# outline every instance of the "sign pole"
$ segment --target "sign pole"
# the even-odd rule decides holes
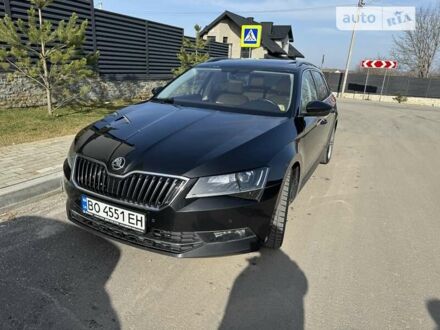
[[[381,88],[379,100],[380,102],[382,98],[388,71],[388,70],[392,69],[396,69],[398,65],[398,62],[394,60],[364,60],[360,63],[362,68],[367,68],[367,72],[362,99],[365,99],[365,96],[367,88],[369,76],[370,68],[374,68],[379,69],[381,68],[386,70],[385,71]]]
[[[380,102],[383,94],[383,91],[384,87],[387,74],[388,70],[387,68],[384,75],[384,77],[381,89],[381,93],[379,99]]]
[[[365,99],[365,96],[367,88],[368,81],[369,77],[369,73],[370,69],[368,67],[367,72],[364,88],[363,95],[363,99]]]

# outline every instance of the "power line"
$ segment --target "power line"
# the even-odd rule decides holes
[[[369,6],[373,4],[380,3],[383,1],[381,0],[372,0],[367,3],[365,4],[368,5],[369,5]]]
[[[338,6],[349,6],[353,4],[344,4],[328,6],[317,6],[313,7],[293,8],[276,9],[260,10],[235,10],[233,11],[242,14],[265,13],[275,13],[294,12],[311,11],[316,10],[333,9]],[[159,14],[170,15],[186,15],[209,14],[218,14],[220,11],[186,11],[188,12],[182,11],[177,12],[163,11],[144,11],[136,13],[139,14],[139,13],[146,14],[154,14],[161,15]]]

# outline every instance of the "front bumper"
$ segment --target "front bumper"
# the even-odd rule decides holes
[[[177,257],[191,257],[214,256],[247,252],[257,250],[266,237],[270,227],[270,221],[276,201],[280,185],[276,184],[266,188],[260,201],[248,200],[235,197],[209,197],[189,200],[185,199],[188,187],[167,207],[159,211],[146,210],[141,207],[133,205],[128,208],[146,214],[147,224],[147,229],[145,233],[140,233],[96,218],[82,212],[81,203],[81,196],[85,194],[108,204],[118,205],[117,201],[109,201],[96,194],[86,193],[76,187],[65,177],[64,182],[64,187],[68,197],[66,208],[69,220],[82,227],[97,234],[115,239],[131,245]],[[126,204],[119,206],[127,208]]]

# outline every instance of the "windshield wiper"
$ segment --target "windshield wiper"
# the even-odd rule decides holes
[[[175,103],[175,99],[173,98],[154,98],[151,100],[162,103],[173,104]]]

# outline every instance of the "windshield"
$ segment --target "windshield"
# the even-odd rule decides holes
[[[153,100],[192,105],[213,106],[217,109],[232,110],[230,109],[243,110],[247,112],[278,115],[284,114],[289,110],[292,98],[293,84],[294,79],[293,74],[267,71],[261,71],[229,69],[199,68],[193,68],[179,77],[159,93]]]

